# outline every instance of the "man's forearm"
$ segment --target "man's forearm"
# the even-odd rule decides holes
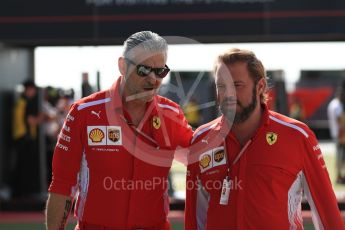
[[[70,197],[57,194],[53,193],[50,193],[47,201],[46,220],[47,230],[61,230],[65,229],[65,227],[70,211],[72,207],[72,200]]]

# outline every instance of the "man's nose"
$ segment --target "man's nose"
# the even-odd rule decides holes
[[[148,76],[147,75],[148,81],[150,81],[151,84],[155,84],[157,80],[157,78],[154,72],[150,72]]]
[[[236,92],[234,88],[232,87],[227,87],[224,93],[225,94],[224,96],[228,98],[228,97],[231,98],[235,98],[236,96]]]

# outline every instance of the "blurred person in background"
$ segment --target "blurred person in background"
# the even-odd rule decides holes
[[[305,120],[305,111],[303,105],[303,104],[300,99],[296,96],[293,96],[291,99],[291,103],[289,109],[289,115],[290,117],[299,121],[304,122]]]
[[[345,94],[345,81],[343,80],[340,86],[337,90],[335,96],[328,105],[327,110],[328,119],[329,123],[329,128],[331,136],[335,144],[336,148],[336,179],[336,183],[345,184],[345,178],[343,175],[344,164],[345,158],[345,118],[344,114]]]
[[[51,180],[52,169],[51,164],[52,166],[52,159],[54,150],[57,140],[58,134],[61,128],[59,121],[59,113],[56,107],[56,103],[58,99],[58,91],[52,87],[49,86],[44,89],[43,96],[42,111],[44,115],[44,125],[46,150],[47,180],[48,184],[50,184]]]
[[[191,98],[186,105],[183,106],[183,110],[185,114],[185,116],[188,122],[194,129],[198,127],[199,126],[202,119],[200,112],[199,104],[195,98]]]
[[[73,104],[74,100],[74,93],[73,89],[68,89],[70,90],[60,90],[59,95],[60,93],[60,96],[56,104],[56,107],[58,111],[59,122],[60,128],[63,127],[63,124],[72,104]]]
[[[43,118],[40,109],[38,98],[38,89],[33,81],[28,80],[23,83],[24,91],[16,101],[13,110],[13,136],[16,155],[14,190],[13,193],[14,197],[28,197],[38,194],[40,189],[39,172],[39,162],[38,139],[39,126]]]
[[[82,97],[85,97],[91,95],[93,93],[93,89],[89,82],[89,76],[87,72],[83,72],[82,75]]]

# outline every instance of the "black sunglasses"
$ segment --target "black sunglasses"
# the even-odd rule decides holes
[[[127,61],[132,64],[136,66],[137,74],[142,77],[146,77],[147,76],[152,72],[154,72],[157,77],[160,78],[164,78],[170,71],[169,67],[166,65],[162,68],[155,68],[148,66],[140,64],[137,64],[131,60],[126,58]]]

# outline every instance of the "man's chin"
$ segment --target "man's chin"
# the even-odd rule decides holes
[[[235,115],[235,111],[233,109],[231,110],[221,110],[221,111],[224,116],[228,121],[229,123],[233,123]]]
[[[156,94],[156,92],[152,90],[148,91],[145,91],[138,94],[137,95],[137,99],[138,99],[144,102],[151,102]]]
[[[144,102],[151,102],[153,100],[154,96],[155,95],[149,95],[151,96],[146,96],[139,99],[142,100]]]
[[[153,101],[153,96],[151,97],[146,99],[146,102],[149,102]]]

